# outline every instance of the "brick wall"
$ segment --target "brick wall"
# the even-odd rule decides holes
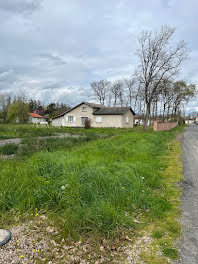
[[[178,122],[160,122],[154,121],[153,130],[155,131],[159,131],[170,130],[174,128],[178,125]]]

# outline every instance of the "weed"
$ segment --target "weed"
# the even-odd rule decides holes
[[[178,259],[179,255],[178,250],[174,248],[166,247],[164,249],[163,247],[163,251],[162,249],[164,255],[169,258],[174,260]]]
[[[153,233],[153,237],[158,239],[162,238],[164,234],[163,235],[163,231],[157,230],[159,231],[154,231]]]
[[[1,147],[0,148],[0,154],[3,155],[8,155],[15,154],[18,150],[18,145],[14,144],[7,144]]]

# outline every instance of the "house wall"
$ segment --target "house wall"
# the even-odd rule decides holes
[[[134,121],[134,117],[131,111],[129,110],[123,115],[122,116],[122,127],[125,128],[132,128],[133,126]],[[126,117],[128,117],[128,121],[129,121],[127,125],[126,121]]]
[[[92,121],[91,120],[91,125],[92,127],[96,127],[100,128],[101,127],[110,127],[121,128],[123,126],[122,121],[122,115],[101,115],[102,119],[102,122],[98,123],[96,122],[96,118],[100,116],[98,115],[94,115]]]
[[[68,113],[64,115],[64,119],[63,124],[64,122],[63,126],[74,127],[83,127],[81,117],[88,117],[91,121],[92,123],[93,117],[92,112],[93,114],[93,108],[88,106],[84,104],[83,104]],[[73,116],[74,118],[74,122],[69,122],[68,119],[69,116]],[[84,107],[86,107],[87,111],[85,112],[82,111],[83,106]]]
[[[46,120],[43,118],[38,118],[30,116],[29,117],[29,123],[37,124],[41,122],[45,122]]]
[[[62,125],[62,121],[63,117],[58,117],[54,119],[52,119],[51,125],[57,127],[61,127]]]

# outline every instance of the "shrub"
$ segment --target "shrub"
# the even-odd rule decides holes
[[[90,119],[86,119],[85,122],[85,128],[88,129],[91,127],[91,120]]]
[[[14,144],[9,144],[2,146],[0,149],[0,154],[3,155],[8,155],[15,154],[18,150],[18,145]]]

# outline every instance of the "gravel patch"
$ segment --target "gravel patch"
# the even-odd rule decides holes
[[[31,264],[35,263],[56,264],[108,264],[112,264],[114,263],[119,264],[123,263],[143,264],[140,259],[141,252],[147,250],[151,243],[150,237],[146,236],[146,235],[136,240],[131,240],[126,234],[121,240],[117,239],[111,243],[103,239],[97,251],[94,243],[88,240],[84,243],[81,241],[68,243],[63,239],[61,239],[61,232],[57,230],[45,215],[38,216],[36,212],[34,220],[29,221],[10,229],[13,238],[5,245],[0,248],[0,264]]]
[[[0,147],[8,144],[17,144],[18,145],[22,142],[22,138],[16,138],[14,139],[8,139],[0,140]]]
[[[51,136],[35,137],[31,137],[34,138],[44,139],[55,138],[63,138],[72,137],[74,138],[85,137],[80,135],[75,135],[67,133],[56,133],[55,136]],[[24,138],[16,138],[12,139],[6,139],[0,140],[0,147],[8,144],[17,144],[17,145],[21,144],[21,143]]]
[[[40,232],[37,232],[38,228],[31,222],[30,223],[15,227],[10,230],[12,234],[12,237],[10,241],[5,245],[0,248],[0,264],[18,264],[18,263],[22,264],[29,263],[27,264],[38,263],[47,263],[43,253],[49,249],[48,242],[47,244],[46,237],[41,236]]]

